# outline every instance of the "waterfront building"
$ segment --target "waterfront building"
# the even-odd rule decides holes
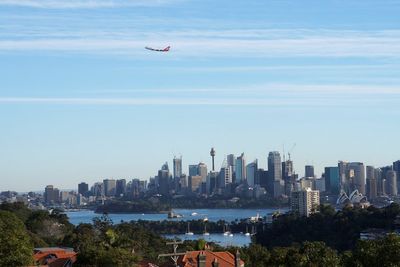
[[[114,197],[116,193],[116,180],[114,179],[104,179],[103,181],[104,189],[104,193],[106,197]]]
[[[340,191],[340,184],[339,167],[325,167],[324,178],[325,176],[325,190],[331,194],[338,195]]]
[[[89,187],[87,183],[83,182],[82,181],[79,185],[78,183],[78,194],[84,195],[89,191]]]
[[[246,180],[246,163],[244,153],[243,153],[238,157],[236,159],[235,174],[236,174],[235,178],[234,183],[239,184]]]
[[[305,175],[306,179],[308,177],[315,177],[314,168],[314,166],[310,165],[306,165],[305,168]]]
[[[291,194],[290,202],[291,206],[291,210],[295,212],[298,212],[300,216],[304,216],[308,217],[311,213],[317,212],[318,207],[320,204],[320,199],[319,195],[320,195],[318,190],[313,190],[310,188],[305,188],[307,189],[297,191],[293,191]]]

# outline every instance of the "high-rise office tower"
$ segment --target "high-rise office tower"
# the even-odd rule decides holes
[[[169,193],[170,187],[169,189],[170,181],[170,176],[168,164],[167,162],[163,164],[161,168],[158,172],[157,178],[158,180],[158,192],[162,195],[169,195]]]
[[[210,155],[212,158],[212,170],[214,173],[215,169],[215,165],[214,158],[216,154],[215,150],[213,149],[215,148],[211,148]]]
[[[291,192],[293,189],[295,180],[294,175],[293,161],[289,159],[283,162],[282,163],[282,176],[284,183],[284,191],[285,195],[290,196]]]
[[[247,165],[246,168],[247,182],[248,186],[253,187],[255,186],[256,177],[257,175],[258,165],[258,161],[256,160]]]
[[[365,185],[366,183],[365,171],[365,167],[363,163],[357,162],[352,162],[348,164],[349,171],[349,175],[351,178],[353,173],[354,175],[352,180],[353,186],[352,191],[354,190],[358,190],[361,194],[366,195]]]
[[[235,168],[235,183],[238,184],[242,183],[246,178],[246,163],[244,153],[243,153],[238,157],[236,159]]]
[[[306,178],[311,177],[315,177],[314,168],[314,166],[310,165],[306,165],[305,168],[305,176]]]
[[[201,162],[198,165],[198,176],[199,174],[202,178],[202,182],[205,182],[206,184],[207,178],[207,165],[205,163]]]
[[[199,175],[199,169],[197,164],[195,165],[189,165],[189,176],[192,176]]]
[[[135,198],[139,198],[141,190],[140,181],[139,179],[133,179],[131,182],[131,187],[130,189],[132,198],[137,199]]]
[[[290,202],[291,206],[291,210],[295,212],[298,212],[300,216],[307,216],[307,217],[311,214],[317,211],[317,209],[320,204],[319,191],[317,190],[313,190],[310,188],[306,188],[306,189],[298,191],[293,191],[291,194]]]
[[[284,193],[284,184],[282,178],[282,167],[280,153],[276,151],[272,151],[274,152],[269,152],[268,159],[268,167],[269,183],[268,187],[272,187],[272,190],[267,188],[267,191],[272,191],[274,197],[278,197]]]
[[[394,170],[390,170],[386,172],[386,193],[391,196],[397,196],[398,193],[397,188],[397,176],[395,171]]]
[[[396,173],[397,179],[397,187],[398,187],[397,191],[400,192],[400,160],[393,162],[393,169]]]
[[[195,175],[193,176],[189,176],[188,183],[189,190],[191,190],[193,192],[198,192],[200,189],[202,182],[202,177],[199,175]]]
[[[87,183],[83,182],[82,181],[79,185],[78,183],[78,194],[84,195],[89,191],[89,187]]]
[[[60,202],[60,193],[58,189],[53,187],[53,185],[49,185],[45,187],[45,191],[44,196],[45,203],[50,204],[55,204]]]
[[[268,171],[263,169],[258,169],[258,172],[257,177],[259,181],[260,186],[267,190],[268,186]],[[267,191],[269,194],[273,194],[273,192],[271,191]]]
[[[380,168],[375,168],[374,172],[374,176],[377,182],[377,194],[378,196],[382,196],[386,194],[385,183],[385,177],[382,176],[382,172]]]
[[[104,195],[104,184],[100,182],[98,182],[94,184],[91,188],[91,192],[93,196],[98,197],[103,197]]]
[[[180,178],[182,175],[182,157],[179,158],[175,157],[174,156],[173,163],[173,172],[174,178]]]
[[[336,195],[338,195],[340,191],[340,182],[339,167],[325,167],[324,178],[325,176],[325,190],[331,194]]]
[[[366,166],[366,193],[367,197],[370,201],[376,199],[377,195],[377,180],[375,176],[375,168],[372,166]]]
[[[340,178],[341,182],[341,189],[345,191],[349,196],[354,190],[358,190],[361,194],[365,195],[366,192],[365,187],[366,182],[365,173],[365,167],[363,163],[357,162],[347,162],[339,161],[338,165]]]
[[[118,197],[122,196],[126,194],[126,180],[124,179],[118,179],[116,182],[116,196]]]
[[[227,185],[232,183],[232,166],[223,166],[220,171],[219,175],[219,179],[218,186],[220,188],[225,188]]]
[[[115,196],[116,192],[116,180],[112,179],[105,179],[103,180],[104,190],[105,196],[110,197],[111,197]]]
[[[227,156],[227,166],[231,166],[232,168],[232,181],[235,182],[235,177],[236,165],[235,167],[236,162],[236,158],[234,154],[230,154],[228,155]]]

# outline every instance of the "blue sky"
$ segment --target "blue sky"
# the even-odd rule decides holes
[[[400,128],[400,2],[391,0],[385,1],[358,0],[304,1],[118,0],[0,0],[0,190],[39,190],[49,183],[61,188],[75,188],[80,181],[94,182],[106,178],[147,178],[154,175],[164,161],[171,163],[174,155],[182,155],[184,166],[202,161],[210,165],[209,150],[213,145],[217,152],[216,160],[219,167],[226,154],[244,152],[248,161],[258,158],[260,167],[265,167],[268,152],[297,144],[292,153],[296,171],[303,176],[305,164],[314,164],[319,175],[325,166],[334,166],[338,160],[360,161],[377,166],[387,165],[400,158],[398,139]],[[144,46],[162,47],[172,46],[170,53],[156,53],[145,50]]]

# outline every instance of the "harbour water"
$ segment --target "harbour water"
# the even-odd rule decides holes
[[[269,208],[271,209],[174,209],[173,213],[183,216],[179,218],[169,219],[167,214],[109,214],[109,216],[115,224],[116,223],[142,220],[157,221],[169,220],[174,221],[204,220],[206,218],[210,221],[217,222],[215,221],[223,220],[227,222],[238,221],[242,219],[246,219],[257,216],[264,217],[274,212],[278,211],[278,209]],[[251,242],[251,237],[247,236],[242,233],[233,233],[233,235],[225,235],[222,233],[211,233],[207,235],[198,234],[188,235],[183,234],[179,235],[164,235],[165,237],[173,239],[176,238],[183,240],[194,240],[203,239],[210,242],[214,242],[222,246],[248,246]],[[77,225],[81,223],[91,223],[93,218],[101,216],[101,214],[97,214],[89,210],[79,210],[81,211],[66,212],[72,224]],[[288,208],[284,208],[279,210],[279,211],[283,213],[287,212]]]
[[[237,220],[245,219],[259,215],[259,216],[263,217],[276,211],[279,209],[267,208],[269,209],[173,209],[174,213],[183,216],[179,218],[169,219],[168,218],[167,214],[153,214],[149,213],[137,214],[109,214],[109,216],[115,224],[116,223],[143,220],[155,221],[170,220],[183,220],[183,221],[204,219],[206,218],[210,221],[215,221],[223,220],[227,222],[231,222]],[[77,225],[80,223],[91,223],[93,218],[101,216],[101,214],[97,214],[90,210],[79,210],[81,211],[66,212],[67,216],[72,224]],[[284,208],[279,211],[285,213],[288,208]]]

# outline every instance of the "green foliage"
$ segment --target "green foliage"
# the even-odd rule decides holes
[[[8,211],[0,211],[0,266],[24,266],[28,265],[32,263],[32,257],[33,249],[28,232],[27,232],[23,223],[16,215]]]
[[[370,228],[376,228],[390,230],[394,228],[394,220],[400,213],[400,207],[396,204],[392,204],[391,206],[381,209],[370,207],[366,209],[356,208],[344,208],[343,210],[336,212],[330,207],[322,206],[320,212],[309,217],[300,217],[295,214],[287,214],[279,217],[270,228],[266,228],[265,231],[259,231],[255,239],[256,242],[269,248],[280,246],[287,247],[293,244],[308,241],[323,241],[329,246],[338,250],[343,251],[354,248],[360,235],[360,231]]]
[[[346,266],[357,266],[372,267],[376,266],[385,267],[400,266],[400,237],[394,234],[390,234],[383,239],[375,240],[359,241],[351,257],[348,257],[346,261]]]

